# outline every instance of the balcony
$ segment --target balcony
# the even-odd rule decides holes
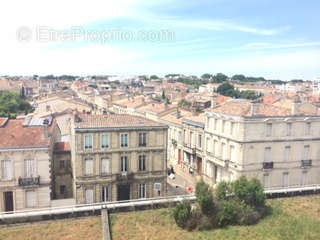
[[[133,173],[123,172],[116,175],[116,180],[121,182],[125,181],[129,181],[133,180],[134,176],[134,174]]]
[[[312,160],[302,160],[301,162],[301,166],[302,168],[311,167],[312,165]]]
[[[40,185],[40,176],[36,176],[38,177],[31,177],[25,178],[19,177],[18,182],[20,187],[21,186],[29,186]]]
[[[264,162],[263,165],[263,169],[273,169],[274,165],[274,162]]]

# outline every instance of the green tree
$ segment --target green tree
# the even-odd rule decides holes
[[[19,94],[15,92],[7,91],[5,91],[0,93],[0,116],[5,117],[15,118],[18,113],[26,113],[26,114],[32,111],[34,111],[33,110],[32,106],[28,103],[26,99]]]
[[[215,203],[214,205],[213,195],[210,189],[209,185],[202,181],[201,181],[196,184],[196,189],[195,194],[197,198],[197,200],[200,206],[202,213],[206,215],[210,215],[214,213],[215,209]]]
[[[234,86],[231,84],[227,82],[225,83],[224,83],[218,86],[220,87],[217,88],[217,92],[222,95],[227,96],[229,96],[232,92],[233,90],[234,92]]]
[[[173,216],[176,222],[179,227],[183,228],[185,227],[187,222],[191,215],[191,205],[189,201],[184,201],[177,204],[173,211]]]
[[[228,78],[225,74],[221,73],[218,73],[212,77],[212,81],[215,83],[221,83],[227,80]]]
[[[230,79],[234,80],[241,81],[246,81],[246,77],[244,75],[240,74],[237,74],[231,77],[233,78]]]
[[[150,79],[158,79],[160,78],[156,75],[152,75],[151,74]]]
[[[201,78],[203,79],[207,79],[207,80],[213,77],[212,76],[212,75],[208,73],[206,73],[202,75]]]

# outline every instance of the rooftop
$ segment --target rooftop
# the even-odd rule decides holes
[[[78,128],[128,128],[128,127],[132,128],[137,127],[137,128],[146,127],[166,127],[166,125],[141,117],[125,114],[98,115],[81,114],[75,116],[75,127]]]
[[[275,117],[288,116],[292,116],[292,108],[283,107],[265,103],[256,103],[256,106],[252,105],[254,104],[248,100],[238,99],[234,99],[234,100],[226,102],[212,109],[213,112],[237,116],[247,117],[258,116]],[[295,115],[318,115],[318,109],[315,110],[315,106],[311,107],[307,107],[303,104],[297,104],[297,107]],[[254,107],[256,109],[253,111]]]
[[[47,147],[50,143],[50,139],[45,137],[45,128],[37,126],[27,127],[23,127],[24,119],[14,120],[11,119],[5,124],[0,127],[0,148],[17,148],[40,147]],[[0,117],[0,122],[3,121]]]

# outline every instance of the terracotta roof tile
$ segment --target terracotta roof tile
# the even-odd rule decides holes
[[[78,128],[104,128],[131,127],[166,127],[166,125],[141,117],[125,114],[98,115],[80,114],[76,116],[78,116],[80,120],[80,122],[75,121],[75,127]]]
[[[45,147],[50,145],[50,139],[45,137],[45,127],[23,127],[24,118],[17,120],[8,120],[7,124],[0,128],[0,148],[15,148],[38,147]]]

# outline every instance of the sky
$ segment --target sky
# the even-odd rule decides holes
[[[229,76],[236,74],[282,80],[299,79],[310,80],[320,75],[320,1],[316,0],[201,0],[194,1],[176,0],[119,0],[115,1],[103,0],[92,0],[88,1],[74,0],[63,1],[33,0],[23,1],[12,0],[0,2],[0,75],[46,75],[50,74],[59,75],[65,74],[78,75],[129,75],[156,74],[160,76],[171,73],[201,76],[204,72],[213,74],[221,72]]]

